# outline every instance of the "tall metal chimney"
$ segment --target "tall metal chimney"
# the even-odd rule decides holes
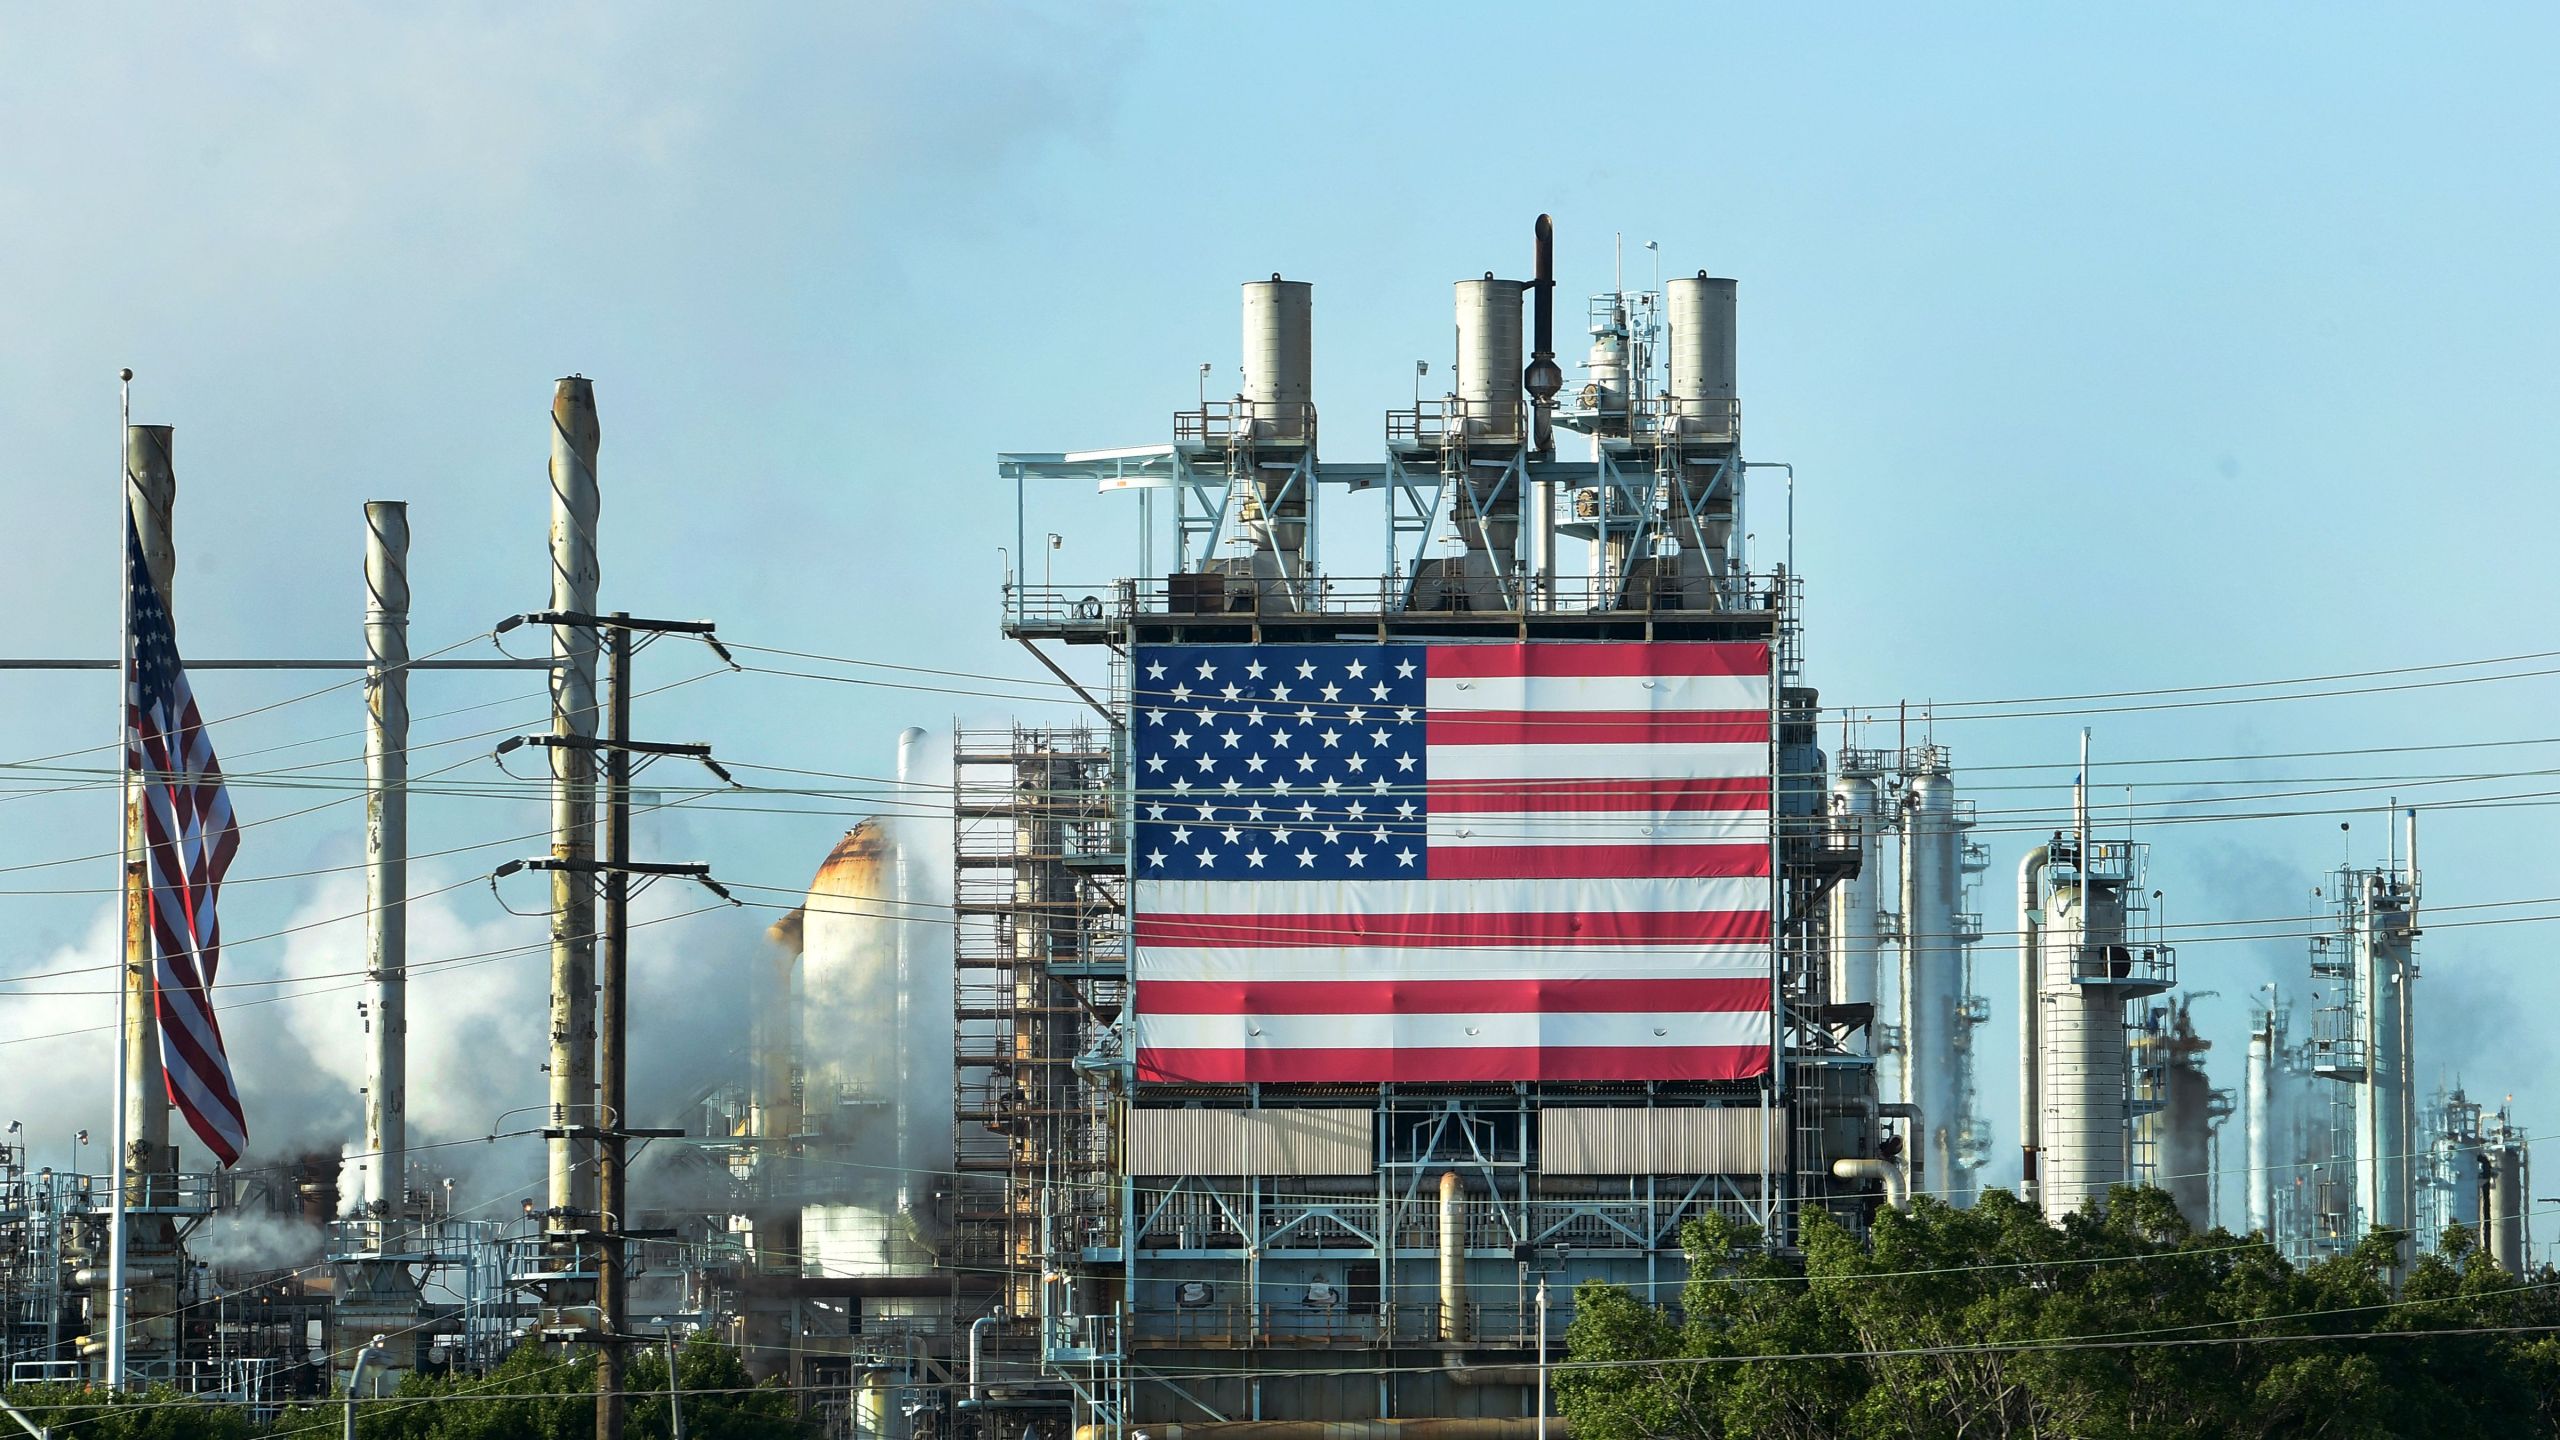
[[[405,987],[408,701],[409,533],[405,502],[375,501],[365,503],[367,835],[366,839],[368,1028],[365,1148],[371,1169],[375,1248],[385,1250],[403,1220],[400,1211],[405,1196]]]
[[[548,1151],[549,1228],[556,1236],[582,1229],[595,1210],[594,1142],[566,1132],[595,1124],[595,907],[592,872],[595,812],[594,753],[584,745],[558,745],[549,749],[553,780],[553,855],[571,865],[554,873],[551,949],[550,1137]],[[596,612],[598,583],[596,463],[600,436],[591,381],[574,375],[558,381],[550,419],[552,609],[591,617]],[[566,739],[592,742],[597,732],[597,632],[591,624],[553,625],[551,686],[553,733]]]

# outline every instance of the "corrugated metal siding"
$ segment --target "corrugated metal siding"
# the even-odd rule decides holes
[[[1540,1113],[1540,1169],[1551,1175],[1756,1174],[1762,1169],[1765,1146],[1764,1123],[1782,1129],[1777,1164],[1784,1165],[1783,1112],[1738,1107],[1661,1109],[1613,1108],[1544,1108]]]
[[[1295,1109],[1252,1111],[1217,1109],[1140,1109],[1129,1111],[1125,1137],[1125,1170],[1134,1175],[1365,1175],[1373,1172],[1372,1111],[1365,1109]]]

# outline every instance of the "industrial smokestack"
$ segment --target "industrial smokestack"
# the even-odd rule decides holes
[[[554,1234],[579,1230],[595,1208],[594,1142],[567,1133],[595,1123],[595,899],[589,865],[594,857],[594,754],[586,743],[552,746],[554,857],[571,864],[554,874],[551,940],[551,1000],[550,1109],[557,1132],[549,1141],[547,1197]],[[574,376],[558,381],[550,418],[552,610],[594,615],[599,581],[597,459],[600,435],[591,381]],[[552,716],[555,736],[591,743],[597,732],[597,631],[589,623],[552,626]]]
[[[406,788],[409,709],[407,701],[409,588],[407,570],[409,534],[405,503],[376,501],[363,506],[366,524],[367,790],[366,842],[368,1025],[365,1147],[375,1180],[371,1187],[381,1223],[375,1234],[376,1249],[386,1249],[405,1194],[405,1085]]]

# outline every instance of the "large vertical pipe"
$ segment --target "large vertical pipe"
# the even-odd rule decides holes
[[[2275,1013],[2271,1005],[2259,1018],[2250,1035],[2245,1072],[2246,1105],[2244,1118],[2246,1149],[2246,1228],[2253,1233],[2267,1233],[2271,1230],[2273,1205],[2272,1116],[2275,1045]]]
[[[1439,1180],[1439,1300],[1440,1338],[1445,1341],[1458,1341],[1466,1338],[1464,1269],[1465,1235],[1462,1182],[1456,1171],[1445,1171]]]
[[[405,1195],[405,985],[408,701],[409,531],[405,502],[366,502],[366,772],[367,776],[366,879],[368,1017],[365,1147],[374,1180],[375,1249],[389,1250]]]
[[[1553,328],[1554,267],[1552,221],[1541,213],[1534,226],[1531,353],[1521,384],[1528,395],[1534,422],[1531,446],[1540,460],[1555,459],[1552,417],[1565,377],[1555,358]],[[1542,609],[1555,607],[1558,566],[1556,557],[1558,485],[1543,479],[1530,486],[1527,536],[1531,577],[1530,606]]]
[[[2020,1199],[2034,1201],[2039,1181],[2039,1152],[2041,1148],[2040,1061],[2040,968],[2039,935],[2041,920],[2040,880],[2050,857],[2050,846],[2038,844],[2022,858],[2019,870],[2019,1034],[2020,1056],[2019,1085],[2021,1161]]]
[[[550,1137],[547,1188],[551,1229],[557,1234],[581,1229],[594,1208],[593,1141],[568,1132],[594,1125],[594,1053],[593,754],[589,744],[596,736],[596,629],[583,621],[552,626],[552,732],[566,742],[550,749],[553,784],[553,854],[565,867],[554,873],[551,948]],[[593,617],[598,585],[596,465],[599,433],[591,381],[574,376],[559,380],[554,395],[550,452],[552,609]]]

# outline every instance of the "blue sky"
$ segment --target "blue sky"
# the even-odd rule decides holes
[[[2318,7],[1621,8],[1599,29],[1550,7],[1187,6],[306,9],[12,11],[0,32],[0,442],[0,653],[107,654],[114,634],[114,369],[137,369],[136,418],[178,426],[181,638],[193,654],[352,654],[359,633],[359,502],[410,499],[421,652],[542,600],[545,410],[553,376],[595,376],[603,425],[605,595],[631,612],[714,616],[740,640],[966,671],[1035,674],[994,629],[998,554],[1013,529],[992,453],[1160,440],[1205,360],[1233,375],[1236,282],[1276,271],[1317,283],[1317,398],[1334,458],[1374,456],[1378,418],[1446,348],[1450,280],[1525,268],[1530,217],[1556,215],[1566,323],[1608,278],[1612,235],[1742,281],[1742,386],[1752,456],[1794,462],[1811,676],[1829,700],[1872,706],[2314,675],[2548,650],[2556,236],[2549,12]],[[2100,756],[2210,756],[2544,737],[2557,685],[2539,677],[2339,699],[2096,716]],[[762,763],[885,775],[899,726],[1003,719],[1008,706],[969,696],[733,676],[650,700],[641,727]],[[2560,1134],[2560,1061],[2513,1038],[2513,1016],[2555,1000],[2546,924],[2438,928],[2425,943],[2421,1053]],[[2338,816],[2164,827],[2151,837],[2172,920],[2293,915],[2339,853]],[[2431,903],[2556,896],[2546,808],[2453,809],[2427,821]],[[686,817],[647,840],[758,884],[798,886],[858,807],[834,815]],[[0,756],[97,744],[111,699],[98,677],[0,676]],[[2297,941],[2190,946],[2221,1082],[2235,1084],[2245,993],[2303,970]],[[33,972],[96,946],[94,895],[0,895],[0,972]],[[1987,783],[2068,779],[1987,767],[2068,760],[2081,720],[1947,719],[1935,731]],[[515,958],[439,981],[506,1056],[530,1055],[539,962]],[[86,794],[0,804],[0,865],[88,852],[112,824]],[[1033,522],[1068,533],[1057,576],[1098,585],[1128,564],[1124,502],[1058,494]],[[2548,770],[2552,747],[2224,766],[2260,777]],[[343,809],[269,827],[242,874],[346,865],[359,833]],[[342,875],[237,888],[234,935],[345,912]],[[749,920],[673,925],[655,971],[669,1000],[753,943]],[[2009,959],[1985,951],[1984,1102],[2010,1153]],[[421,850],[538,829],[531,806],[420,800]],[[2023,810],[1990,844],[1989,913],[2061,791],[1979,791],[1984,808]],[[335,696],[241,723],[230,752],[352,731],[355,703]],[[496,947],[536,934],[467,884],[445,898],[445,940]],[[233,958],[295,975],[345,968],[355,931],[341,924]],[[261,1044],[353,1044],[351,992],[300,1001]],[[58,1129],[87,1088],[10,1077],[0,1109]],[[201,684],[211,709],[245,709],[310,688],[303,679],[226,675]],[[422,680],[417,712],[503,699],[508,681]],[[19,890],[107,885],[97,862],[0,876]],[[38,1034],[97,1001],[61,996],[0,1032]],[[62,1077],[87,1064],[78,1040],[19,1048]],[[2469,796],[2560,789],[2526,777],[2411,792]],[[522,704],[420,725],[441,736],[537,711]],[[427,863],[455,882],[502,849]]]

